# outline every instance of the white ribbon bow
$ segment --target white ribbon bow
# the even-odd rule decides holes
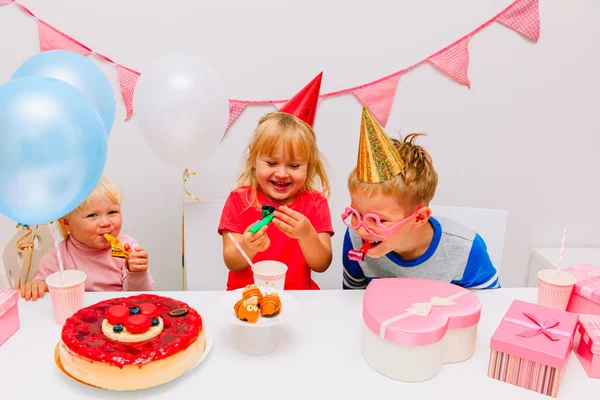
[[[413,303],[412,307],[405,309],[406,312],[402,314],[394,316],[382,322],[380,328],[380,337],[384,339],[387,326],[397,321],[413,315],[428,316],[434,306],[446,306],[456,304],[453,300],[471,292],[465,289],[463,289],[458,292],[445,298],[435,296],[431,297],[429,303]]]
[[[433,296],[428,303],[413,303],[411,307],[406,309],[406,311],[412,314],[422,316],[428,316],[434,306],[447,306],[457,304],[451,300],[447,298]]]

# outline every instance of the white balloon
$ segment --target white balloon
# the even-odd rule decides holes
[[[228,100],[220,78],[216,71],[202,61],[190,55],[182,54],[172,54],[156,60],[141,75],[136,86],[134,101],[135,118],[142,134],[154,152],[169,164],[184,169],[194,169],[206,160],[219,143],[225,131],[228,119],[229,109]]]

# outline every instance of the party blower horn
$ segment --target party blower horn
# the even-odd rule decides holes
[[[350,260],[357,261],[364,261],[366,254],[370,248],[371,246],[371,242],[367,241],[366,240],[360,250],[355,250],[353,249],[348,252],[348,257]]]
[[[262,227],[271,223],[274,217],[275,207],[266,205],[267,206],[262,206],[262,217],[261,221],[260,221],[250,229],[250,234],[254,234],[259,231]]]

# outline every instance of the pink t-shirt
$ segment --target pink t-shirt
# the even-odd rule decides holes
[[[154,289],[155,283],[148,269],[142,272],[130,272],[127,267],[125,259],[112,257],[111,247],[104,249],[91,248],[69,236],[59,244],[60,254],[63,261],[63,269],[68,270],[79,270],[85,272],[87,276],[85,287],[85,291],[148,291]],[[41,258],[32,280],[44,280],[48,276],[60,270],[57,255],[57,250],[53,247]],[[117,238],[123,245],[127,243],[133,248],[139,246],[134,239],[121,233]]]

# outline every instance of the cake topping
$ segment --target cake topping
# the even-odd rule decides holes
[[[140,314],[141,310],[139,306],[131,306],[130,305],[129,310],[130,315]]]
[[[123,332],[124,328],[124,326],[120,324],[117,324],[113,326],[113,330],[115,333],[119,333]]]
[[[124,324],[127,318],[130,314],[130,308],[124,305],[116,305],[108,308],[106,312],[106,317],[111,324],[115,325],[120,324]]]
[[[169,315],[174,316],[184,316],[188,313],[188,309],[186,308],[177,308],[179,309],[172,310],[169,314]]]
[[[152,326],[151,320],[148,316],[141,314],[136,314],[128,317],[125,323],[125,326],[130,333],[137,334],[143,333],[146,331]]]
[[[185,303],[171,298],[149,294],[141,294],[133,296],[109,299],[81,309],[67,319],[62,329],[61,337],[66,347],[71,351],[90,360],[104,362],[117,366],[132,365],[143,365],[150,362],[166,358],[186,348],[197,339],[203,325],[202,319],[198,312]],[[139,335],[129,334],[125,325],[123,332],[119,333],[114,332],[113,327],[106,319],[106,312],[108,308],[117,305],[140,305],[144,303],[152,303],[158,307],[162,317],[158,326],[150,327],[149,331],[159,330],[159,334],[153,338],[150,336],[143,341],[136,336],[144,336],[149,332]],[[184,317],[169,317],[169,312],[178,308],[188,308],[188,314]],[[132,340],[128,341],[130,335]]]
[[[160,316],[160,311],[156,305],[149,303],[143,303],[139,305],[139,306],[141,313],[141,314],[146,315],[150,318],[155,318],[159,316]]]

